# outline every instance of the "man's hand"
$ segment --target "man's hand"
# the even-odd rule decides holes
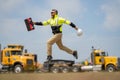
[[[33,22],[33,25],[37,24],[35,23],[37,22]]]
[[[75,27],[75,30],[78,30],[78,27]]]

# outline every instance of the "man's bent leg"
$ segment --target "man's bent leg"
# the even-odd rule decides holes
[[[56,43],[59,48],[64,51],[65,51],[70,54],[73,54],[73,50],[70,49],[62,44],[62,40],[61,39],[56,42]]]
[[[58,47],[62,50],[68,52],[66,53],[72,54],[77,60],[78,58],[77,51],[74,51],[70,49],[62,44],[62,40],[60,38],[56,43]]]

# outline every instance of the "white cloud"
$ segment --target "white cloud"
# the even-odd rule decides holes
[[[6,11],[4,12],[9,11],[15,8],[20,4],[24,2],[26,0],[0,0],[0,10],[4,11]]]
[[[101,8],[105,14],[105,17],[104,26],[109,29],[115,30],[119,28],[120,28],[120,1],[118,0],[109,0],[106,4],[102,5]]]
[[[16,35],[20,33],[18,32],[21,32],[23,28],[23,24],[22,24],[21,20],[17,19],[4,19],[2,20],[1,21],[1,26],[2,26],[0,30],[0,33],[5,36],[8,37],[10,37],[10,35]]]
[[[58,0],[60,1],[56,0],[50,0],[48,3],[48,4],[52,10],[52,8],[58,9],[60,15],[62,15],[66,17],[68,17],[72,16],[72,17],[76,15],[80,15],[84,10],[84,8],[80,0]]]

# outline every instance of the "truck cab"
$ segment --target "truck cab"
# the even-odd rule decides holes
[[[7,48],[16,48],[21,49],[22,52],[24,48],[24,46],[23,45],[15,44],[9,44],[8,43]]]
[[[91,55],[91,61],[93,64],[94,65],[102,65],[102,70],[106,70],[110,72],[115,71],[117,68],[118,58],[114,56],[108,56],[108,53],[104,51],[99,49],[94,49],[93,47]]]
[[[20,46],[19,48],[17,47],[12,47],[8,46],[8,47],[2,50],[1,49],[0,58],[0,62],[2,66],[2,70],[4,70],[11,71],[11,70],[15,72],[15,73],[19,73],[26,70],[28,71],[29,70],[35,70],[36,69],[36,65],[35,56],[27,56],[23,54],[23,50]]]

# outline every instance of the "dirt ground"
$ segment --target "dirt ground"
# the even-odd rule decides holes
[[[77,73],[22,73],[18,74],[12,73],[4,73],[0,74],[0,80],[120,80],[120,72],[110,72],[112,73],[108,72],[81,72]]]

